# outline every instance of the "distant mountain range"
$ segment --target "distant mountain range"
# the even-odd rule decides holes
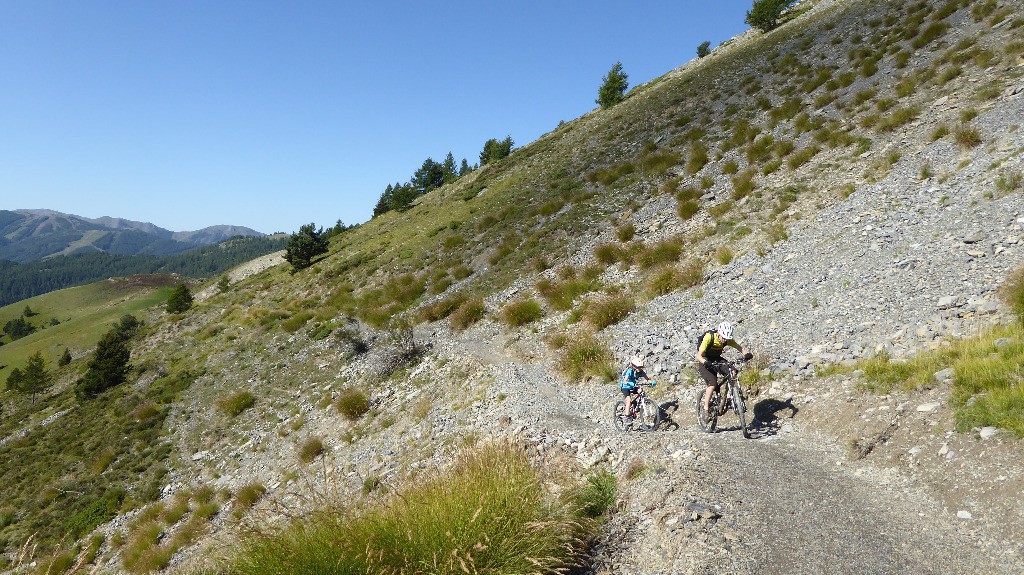
[[[166,256],[177,255],[196,248],[214,244],[235,236],[249,236],[262,237],[267,235],[243,226],[224,225],[210,226],[197,231],[174,232],[147,222],[138,222],[114,217],[88,218],[44,209],[34,210],[0,210],[0,260],[24,263],[59,255],[72,255],[92,253],[105,253],[117,255],[143,255]]]

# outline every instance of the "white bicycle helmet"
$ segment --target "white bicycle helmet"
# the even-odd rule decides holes
[[[733,326],[729,321],[724,321],[719,324],[717,330],[719,335],[725,339],[732,339],[733,331]]]
[[[644,362],[642,357],[638,356],[634,356],[631,360],[631,365],[638,368],[643,368],[644,366]]]

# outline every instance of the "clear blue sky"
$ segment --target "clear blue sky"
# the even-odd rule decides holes
[[[164,1],[2,0],[0,8],[0,209],[46,208],[88,217],[112,216],[147,222],[178,232],[220,224],[244,225],[263,232],[292,232],[309,221],[325,226],[366,221],[387,183],[406,182],[428,156],[441,162],[449,151],[474,165],[486,139],[511,136],[518,147],[593,109],[601,78],[620,60],[632,87],[661,75],[693,58],[698,44],[707,39],[714,46],[748,28],[742,23],[751,0],[723,0],[639,2],[532,0],[509,2],[336,1]]]

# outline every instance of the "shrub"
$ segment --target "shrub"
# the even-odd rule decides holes
[[[250,391],[242,390],[218,399],[216,403],[218,410],[230,417],[236,417],[246,410],[252,407],[255,403],[255,397]]]
[[[465,330],[483,318],[486,313],[486,307],[482,299],[477,298],[468,300],[461,305],[449,316],[449,320],[453,328],[458,331]]]
[[[300,447],[298,455],[300,461],[306,464],[310,463],[325,452],[325,447],[321,438],[315,436],[306,439]]]
[[[705,41],[699,44],[696,51],[698,58],[703,58],[710,54],[710,41]]]
[[[922,30],[916,38],[910,43],[915,50],[922,48],[930,43],[946,34],[949,26],[942,22],[934,22]]]
[[[647,281],[645,287],[646,292],[653,296],[664,295],[678,289],[686,289],[700,284],[703,279],[703,264],[696,260],[692,260],[681,268],[677,266],[665,266],[657,270]]]
[[[930,133],[930,141],[934,142],[944,137],[950,133],[950,130],[948,126],[944,124],[940,124]]]
[[[521,299],[508,303],[502,310],[500,314],[501,320],[510,327],[519,327],[540,319],[543,315],[543,311],[539,303],[532,299]]]
[[[588,307],[585,314],[586,319],[597,331],[621,321],[636,309],[636,304],[632,297],[622,294],[607,296],[591,303]]]
[[[916,107],[908,107],[906,108],[898,108],[891,113],[879,122],[877,129],[881,132],[891,132],[897,128],[909,123],[916,119],[920,113],[920,109]]]
[[[558,363],[559,370],[570,379],[579,380],[589,376],[596,376],[608,379],[614,376],[614,369],[611,364],[612,354],[607,347],[590,334],[580,332],[567,337],[565,342],[561,349],[562,354]]]
[[[350,421],[354,421],[359,419],[369,411],[370,407],[370,401],[368,396],[363,390],[356,388],[346,388],[340,392],[338,397],[334,404],[337,411],[343,416]]]
[[[561,281],[553,282],[547,279],[543,279],[537,282],[536,287],[538,291],[553,308],[563,311],[571,309],[574,302],[579,296],[599,288],[601,283],[595,281],[595,277],[582,276],[578,277],[574,269],[568,267],[560,270]],[[626,257],[623,252],[621,257]]]

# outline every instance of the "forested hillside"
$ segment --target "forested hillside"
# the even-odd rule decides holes
[[[287,236],[274,237],[239,237],[173,256],[119,255],[100,253],[50,257],[44,260],[21,263],[0,260],[0,305],[4,305],[63,288],[87,284],[104,278],[144,274],[175,274],[196,278],[209,278],[241,263],[271,252],[283,249],[287,243]]]
[[[260,232],[240,226],[221,225],[190,232],[173,232],[149,223],[107,217],[92,219],[50,210],[0,210],[0,260],[25,263],[52,256],[97,253],[106,253],[118,255],[142,255],[167,256],[179,254],[201,246],[210,245],[234,236],[264,236]]]

